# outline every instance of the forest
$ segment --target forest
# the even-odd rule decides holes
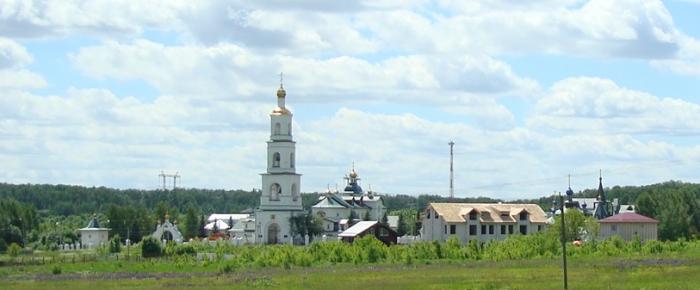
[[[114,189],[103,187],[91,187],[64,185],[0,184],[0,252],[11,243],[47,248],[55,247],[59,242],[74,242],[78,240],[76,229],[84,227],[95,213],[99,220],[112,229],[112,233],[136,241],[153,230],[158,220],[162,221],[166,212],[178,222],[186,238],[200,236],[205,217],[212,213],[228,213],[251,211],[259,205],[260,191],[193,189],[161,190]],[[700,184],[686,183],[678,181],[669,181],[664,183],[642,186],[616,186],[605,189],[608,199],[618,198],[621,204],[635,204],[639,213],[659,220],[659,239],[670,240],[696,238],[700,230]],[[407,226],[406,232],[415,232],[417,214],[431,202],[498,202],[503,200],[485,197],[467,198],[448,198],[436,195],[384,194],[383,198],[388,213],[400,215]],[[537,203],[546,211],[551,207],[552,196],[543,196],[537,199],[509,201],[523,203]],[[303,206],[308,210],[319,197],[321,193],[302,193]],[[574,194],[579,197],[596,197],[597,189],[586,189]]]

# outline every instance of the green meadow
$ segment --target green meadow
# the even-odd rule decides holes
[[[552,258],[514,261],[471,261],[465,262],[443,261],[410,265],[379,264],[375,265],[354,265],[342,264],[308,267],[244,269],[228,273],[220,271],[215,264],[193,266],[183,269],[166,262],[122,262],[120,267],[114,262],[81,263],[76,266],[62,265],[67,273],[51,274],[52,265],[27,266],[4,274],[0,281],[4,289],[315,289],[557,289],[563,287],[561,260]],[[569,289],[700,289],[700,258],[679,258],[650,257],[646,258],[573,258],[569,260]]]
[[[252,246],[234,247],[222,243],[213,245],[205,244],[183,245],[165,249],[162,256],[155,258],[141,258],[140,250],[134,246],[130,255],[83,251],[64,253],[38,253],[0,257],[0,289],[268,289],[563,289],[562,260],[558,248],[544,236],[517,236],[502,242],[460,245],[451,240],[446,243],[418,243],[413,245],[387,247],[373,239],[361,239],[352,244],[333,242],[315,243],[309,246]],[[611,239],[570,248],[568,252],[569,289],[700,289],[700,241],[656,242],[641,243]]]

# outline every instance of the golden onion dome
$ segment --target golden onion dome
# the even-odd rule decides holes
[[[283,87],[281,83],[280,86],[278,90],[277,91],[277,97],[280,98],[285,98],[286,94],[286,92]]]
[[[357,178],[358,176],[359,175],[355,172],[354,168],[350,173],[349,176],[352,178]]]

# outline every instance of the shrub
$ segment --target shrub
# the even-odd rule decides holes
[[[62,270],[60,266],[58,265],[54,265],[52,268],[52,274],[54,275],[58,275],[62,273]]]
[[[655,254],[662,253],[664,249],[663,244],[664,243],[656,240],[649,240],[651,241],[646,241],[642,247],[642,252],[646,254]]]
[[[6,252],[7,248],[7,244],[4,239],[0,238],[0,253],[2,253]]]
[[[13,243],[8,247],[7,252],[10,257],[15,257],[19,255],[21,249],[19,245],[17,243]]]
[[[112,237],[109,242],[109,252],[112,253],[118,253],[121,251],[121,247],[120,236],[118,235],[116,235]]]
[[[160,242],[156,239],[152,237],[147,237],[142,240],[141,243],[142,257],[146,258],[153,257],[158,257],[162,255],[162,247]]]
[[[170,256],[178,256],[187,255],[192,256],[196,255],[197,251],[194,246],[187,244],[180,244],[170,243],[166,246],[165,251],[165,255]]]

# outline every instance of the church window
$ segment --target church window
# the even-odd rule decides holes
[[[527,226],[525,225],[520,225],[520,233],[524,235],[527,235]]]
[[[469,215],[469,219],[472,220],[476,220],[477,218],[477,213],[475,212],[471,212]]]
[[[292,126],[291,123],[288,123],[288,128],[287,135],[291,136],[292,129],[291,126]]]
[[[275,123],[273,134],[274,135],[280,135],[281,127],[280,123]]]
[[[297,189],[296,184],[292,184],[291,188],[291,192],[293,200],[293,201],[297,201],[299,196]]]
[[[450,225],[450,234],[455,234],[456,232],[456,225]]]
[[[270,200],[273,201],[278,201],[281,193],[281,188],[279,184],[277,183],[273,183],[270,187]]]
[[[538,225],[537,229],[538,231],[538,232],[542,230],[542,225]]]
[[[447,234],[447,225],[444,225],[444,233]]]
[[[505,225],[501,225],[501,235],[505,235],[506,233],[506,227]]]
[[[514,230],[514,229],[513,225],[508,225],[508,234],[513,234]]]
[[[493,235],[494,233],[494,225],[489,225],[489,235]]]
[[[295,167],[295,158],[294,153],[290,153],[290,167],[293,168]]]
[[[280,167],[280,163],[281,157],[279,152],[275,152],[273,155],[273,167],[276,168]]]
[[[429,209],[427,212],[426,218],[429,219],[430,219],[431,215],[431,211]]]
[[[482,225],[481,228],[481,235],[486,235],[487,226],[486,225]]]

